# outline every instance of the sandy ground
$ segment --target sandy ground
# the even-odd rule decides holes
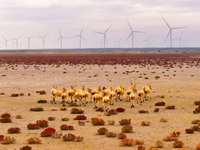
[[[151,99],[141,104],[135,104],[135,108],[130,108],[131,104],[128,102],[117,102],[109,109],[120,107],[126,108],[125,113],[119,113],[116,115],[106,116],[101,112],[96,112],[93,108],[93,104],[89,103],[86,107],[80,106],[79,108],[84,110],[84,113],[89,121],[94,117],[103,118],[106,122],[105,126],[108,130],[120,134],[122,126],[118,122],[122,119],[131,118],[131,124],[135,133],[127,133],[127,138],[140,139],[144,139],[144,146],[148,148],[154,144],[156,140],[161,140],[172,132],[177,131],[181,132],[179,139],[185,143],[184,148],[190,150],[194,150],[197,143],[200,143],[200,132],[195,131],[195,134],[186,134],[185,129],[192,126],[191,121],[195,119],[200,119],[199,114],[193,114],[193,111],[196,107],[193,102],[199,100],[200,82],[200,73],[199,68],[183,66],[182,68],[176,67],[168,69],[157,66],[141,67],[132,65],[128,66],[118,65],[114,66],[82,65],[62,65],[58,66],[54,65],[27,66],[26,70],[23,65],[14,66],[2,65],[0,68],[0,92],[6,95],[0,95],[0,114],[7,112],[11,114],[12,123],[0,123],[0,134],[16,138],[16,144],[4,145],[0,144],[0,150],[18,150],[23,146],[28,145],[26,141],[27,137],[38,137],[42,140],[42,144],[34,144],[30,145],[33,150],[57,150],[55,149],[66,150],[71,149],[76,150],[99,149],[99,150],[124,149],[137,149],[137,145],[130,147],[119,147],[119,139],[115,138],[108,138],[104,135],[96,135],[97,131],[101,126],[93,126],[90,122],[86,122],[86,126],[79,126],[76,120],[72,120],[77,114],[70,114],[71,107],[66,107],[68,111],[60,111],[61,105],[61,98],[56,98],[57,104],[50,104],[51,96],[50,91],[55,84],[60,90],[63,87],[70,89],[70,85],[78,85],[75,87],[79,88],[83,85],[87,88],[97,88],[98,86],[110,88],[110,86],[115,87],[121,85],[127,88],[130,86],[130,80],[137,82],[137,89],[139,90],[148,83],[152,85],[152,90]],[[31,130],[27,130],[27,124],[36,122],[36,120],[45,119],[46,121],[49,116],[57,118],[53,121],[49,121],[49,127],[54,127],[58,132],[60,125],[64,124],[73,125],[76,130],[70,131],[61,131],[63,134],[72,133],[78,136],[79,135],[84,137],[83,142],[65,142],[61,139],[56,139],[49,137],[40,137],[40,133],[45,129]],[[163,101],[168,105],[175,105],[175,110],[168,110],[163,106],[154,106],[157,101]],[[11,127],[19,127],[22,133],[16,134],[8,134],[7,131]],[[44,112],[33,112],[28,110],[33,107],[44,107]],[[173,149],[172,142],[165,142],[163,150],[169,150]],[[151,126],[140,126],[141,121],[151,121]],[[26,96],[11,97],[11,93],[22,93]],[[140,114],[137,110],[149,110],[149,114]],[[35,91],[44,90],[48,93],[45,95],[40,95]],[[45,104],[38,104],[37,101],[41,99],[49,101]],[[115,120],[115,125],[108,125],[107,120]],[[70,121],[64,122],[60,119],[64,117],[68,117]],[[166,118],[169,122],[160,122],[159,118]],[[152,111],[156,108],[161,108],[157,114]],[[22,115],[23,119],[16,119],[15,115]],[[136,70],[127,75],[122,72]],[[58,111],[51,111],[52,107],[58,109]],[[155,80],[155,76],[160,76],[159,80]],[[165,98],[158,97],[158,95],[164,95]],[[142,79],[137,77],[142,75]],[[31,96],[26,95],[31,92]],[[150,79],[145,79],[146,76]],[[125,99],[125,94],[123,98]]]

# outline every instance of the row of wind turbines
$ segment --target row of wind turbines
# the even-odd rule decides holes
[[[55,43],[59,41],[60,41],[60,49],[64,48],[63,47],[63,39],[68,39],[76,37],[80,38],[79,39],[79,48],[81,49],[82,44],[82,40],[86,43],[87,43],[83,36],[82,35],[82,31],[83,33],[84,26],[83,26],[80,32],[80,34],[73,36],[69,38],[66,37],[62,35],[60,28],[58,28],[60,37],[55,41]],[[173,27],[173,29],[163,17],[162,18],[168,27],[169,29],[169,31],[165,39],[164,43],[166,43],[167,40],[170,36],[170,48],[172,48],[172,31],[174,30],[186,28],[187,27]],[[142,31],[137,31],[133,30],[128,20],[126,20],[131,31],[129,35],[125,41],[124,43],[126,43],[131,37],[132,48],[134,48],[134,34],[137,33],[147,33]],[[112,24],[103,32],[95,31],[93,32],[99,34],[103,35],[103,47],[106,48],[106,43],[108,43],[107,37],[106,35],[109,30],[112,26],[114,24]],[[18,49],[18,40],[23,36],[21,36],[17,38],[7,39],[3,36],[1,37],[3,37],[5,41],[5,46],[7,50],[7,45],[8,41],[13,40],[11,41],[15,40],[16,42],[16,49]],[[49,32],[42,36],[36,36],[38,38],[42,39],[43,46],[43,50],[45,47],[45,39]],[[32,37],[27,37],[28,43],[28,50],[29,48],[30,50],[31,40],[34,36],[30,36]],[[182,32],[180,37],[174,40],[179,40],[179,44],[181,47],[182,39],[183,32]],[[145,41],[147,44],[147,48],[149,43],[149,34],[148,37]],[[116,41],[116,42],[120,42],[121,40],[120,41]]]

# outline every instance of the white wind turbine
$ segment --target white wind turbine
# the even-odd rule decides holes
[[[59,31],[60,37],[56,40],[55,44],[59,39],[60,41],[60,45],[62,50],[62,40],[63,38],[68,39],[69,39],[69,38],[62,36],[60,29],[59,27]]]
[[[178,40],[179,41],[179,45],[181,48],[182,45],[180,44],[185,42],[182,41],[183,30],[179,38],[174,39],[174,40]]]
[[[130,25],[130,24],[127,19],[127,22],[130,28],[131,32],[127,39],[126,39],[125,43],[126,43],[128,39],[132,36],[132,49],[134,46],[134,33],[146,33],[144,32],[138,31],[134,31]]]
[[[43,36],[44,37],[38,36],[37,37],[42,39],[43,41],[43,48],[44,50],[45,41],[45,37],[48,35],[49,31],[48,33]]]
[[[28,49],[30,49],[30,41],[33,37],[34,36],[30,37],[27,37],[28,41]]]
[[[71,37],[79,37],[79,46],[81,50],[81,39],[82,39],[87,43],[85,39],[83,38],[82,34],[84,26],[83,26],[79,35],[73,36]]]
[[[7,48],[7,42],[10,40],[7,40],[3,35],[2,37],[4,38],[5,42],[6,50]]]
[[[105,35],[104,36],[104,49],[105,47],[105,43],[107,40],[107,44],[108,43],[106,35],[107,32],[113,24],[111,24],[106,30],[105,32],[94,32],[96,33]]]
[[[150,43],[151,46],[152,45],[149,41],[150,34],[149,34],[146,40],[143,41],[146,42],[147,46],[148,49]]]
[[[115,41],[114,42],[118,43],[118,46],[120,49],[121,43],[122,38],[119,39],[121,40]]]
[[[179,27],[171,28],[164,18],[162,17],[164,21],[169,28],[169,31],[166,38],[164,42],[165,43],[169,36],[170,34],[170,48],[172,48],[172,32],[173,30],[185,28],[186,27]]]
[[[16,42],[16,49],[18,49],[18,41],[21,37],[21,36],[17,38],[11,38],[14,39]]]

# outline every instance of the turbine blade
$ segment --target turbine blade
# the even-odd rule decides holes
[[[94,31],[94,33],[103,34],[105,33],[99,32]]]
[[[164,42],[165,43],[169,36],[171,32],[171,29],[168,33],[166,38]]]
[[[72,36],[69,38],[80,37],[80,35],[79,35],[74,35],[76,36]]]
[[[133,33],[133,30],[130,35],[128,37],[124,43],[124,45]]]
[[[133,31],[131,26],[127,19],[126,19],[131,31]]]
[[[59,37],[55,42],[55,43],[61,39],[61,37]]]
[[[62,35],[59,27],[59,33],[61,37]]]
[[[81,35],[84,27],[84,25],[81,30],[80,35]]]
[[[147,32],[137,31],[132,31],[135,33],[145,33]]]
[[[106,33],[110,28],[113,24],[111,24],[104,33]]]
[[[63,37],[62,35],[62,38],[69,39],[71,38]]]
[[[82,39],[87,43],[85,39],[81,36]]]
[[[49,32],[43,37],[45,38],[48,34]]]
[[[183,30],[180,37],[181,40],[183,34]]]
[[[187,28],[185,27],[178,27],[174,28],[171,29],[178,29]]]
[[[171,29],[171,28],[164,18],[161,16],[165,22],[167,26]]]

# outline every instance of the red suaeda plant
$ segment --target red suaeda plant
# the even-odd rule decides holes
[[[150,122],[148,121],[142,121],[141,124],[143,126],[149,126],[150,124]]]
[[[74,127],[72,125],[62,124],[60,127],[61,130],[74,130]]]
[[[75,140],[78,142],[84,141],[82,140],[84,139],[83,136],[76,136]]]
[[[4,135],[0,135],[0,141],[2,141],[4,137]]]
[[[126,134],[121,132],[122,133],[118,133],[117,135],[118,139],[125,139],[126,138]]]
[[[43,131],[41,132],[41,136],[44,137],[48,137],[53,135],[56,131],[54,128],[49,127],[47,128]]]
[[[21,147],[20,150],[29,150],[33,149],[29,146],[28,145]]]
[[[149,111],[147,110],[140,110],[137,112],[142,113],[149,113]]]
[[[109,130],[104,127],[101,128],[100,127],[97,131],[99,135],[105,135],[108,131]]]
[[[40,144],[41,143],[41,139],[37,137],[30,137],[25,140],[29,143],[27,144]]]
[[[193,134],[194,132],[195,131],[191,128],[187,128],[186,127],[185,132],[189,134]]]
[[[106,136],[110,138],[115,137],[116,137],[116,133],[112,132],[108,132],[107,131]]]
[[[27,126],[27,128],[31,130],[38,129],[39,129],[39,125],[36,123],[29,123]]]
[[[74,141],[76,138],[77,137],[73,134],[70,133],[66,134],[62,137],[64,141]]]
[[[73,119],[76,120],[86,120],[88,118],[84,115],[78,115]]]
[[[155,106],[165,106],[165,102],[162,101],[160,102],[155,103]]]
[[[162,148],[163,147],[165,143],[162,141],[156,141],[155,146],[155,147],[160,148]]]
[[[36,123],[37,125],[38,123],[39,127],[48,127],[48,121],[44,120],[37,120]]]
[[[175,109],[175,106],[173,105],[169,105],[164,108],[168,109]]]
[[[8,129],[8,133],[12,134],[15,133],[20,133],[20,130],[22,130],[18,127],[13,127]]]
[[[83,114],[84,112],[85,111],[77,108],[72,108],[71,110],[71,114]]]
[[[115,110],[118,112],[124,112],[126,110],[124,108],[120,107]]]
[[[125,125],[125,126],[121,128],[121,131],[124,133],[129,133],[133,132],[133,130],[132,126],[128,125]]]
[[[176,141],[172,143],[172,146],[175,148],[182,148],[184,144],[182,141]]]
[[[196,145],[196,150],[200,150],[200,143],[199,143],[197,144]]]
[[[178,140],[177,137],[174,137],[170,135],[163,138],[164,141],[177,141]]]
[[[11,123],[12,122],[10,118],[8,117],[3,117],[5,118],[1,118],[0,121],[2,123]]]
[[[92,118],[91,121],[92,124],[95,125],[104,125],[105,123],[106,122],[102,119],[98,118]]]
[[[193,112],[195,114],[196,114],[200,113],[200,105],[196,108],[195,109]]]
[[[137,148],[137,150],[145,150],[145,146],[141,145],[140,144]]]
[[[5,113],[1,114],[2,119],[3,118],[6,117],[10,118],[11,117],[10,113]]]
[[[179,137],[180,133],[179,131],[175,132],[175,131],[169,134],[173,137]]]
[[[119,121],[120,125],[130,125],[131,123],[131,119],[123,119]]]
[[[123,139],[119,141],[119,145],[122,146],[133,146],[134,143],[133,139]]]

